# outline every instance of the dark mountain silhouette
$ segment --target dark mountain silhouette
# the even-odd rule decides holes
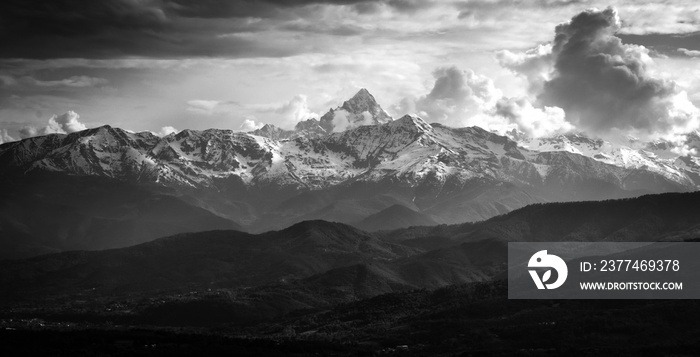
[[[648,195],[636,198],[595,202],[586,202],[535,204],[502,216],[496,217],[456,237],[459,240],[478,240],[490,237],[511,241],[643,241],[678,240],[697,238],[700,233],[700,191],[690,193],[671,193],[655,195]]]
[[[151,292],[208,287],[223,287],[240,288],[303,278],[335,268],[365,262],[385,262],[416,253],[416,249],[382,241],[350,226],[320,221],[300,223],[284,230],[255,235],[236,231],[215,231],[178,235],[127,248],[93,252],[79,251],[47,255],[25,260],[0,262],[0,282],[8,288],[2,294],[23,297],[86,291],[99,295],[115,295],[133,292]]]
[[[303,279],[286,281],[282,283],[268,284],[238,290],[226,295],[208,293],[194,297],[169,299],[163,303],[146,308],[142,316],[145,321],[172,324],[227,322],[248,324],[281,317],[297,310],[327,308],[340,304],[368,298],[383,294],[421,289],[435,289],[454,284],[487,281],[493,276],[503,272],[505,268],[506,245],[502,242],[485,241],[472,243],[464,243],[458,246],[403,258],[388,262],[377,261],[360,263],[337,268]]]
[[[98,177],[82,177],[59,175],[31,175],[18,182],[3,182],[3,190],[0,194],[0,258],[18,258],[68,250],[96,250],[130,246],[173,234],[218,229],[242,229],[238,224],[184,201],[172,190],[145,187]]]
[[[438,244],[444,244],[444,240],[448,239],[454,242],[477,241],[487,239],[496,239],[506,241],[651,241],[695,239],[700,235],[700,191],[689,193],[670,193],[615,200],[559,203],[534,204],[482,222],[458,225],[431,227],[415,227],[380,233],[383,239],[391,241],[408,243],[414,240],[424,241],[428,236]],[[425,247],[426,242],[420,243]]]
[[[139,298],[141,302],[130,302],[144,321],[172,324],[187,324],[195,316],[199,324],[208,321],[246,323],[257,323],[306,309],[318,309],[389,293],[403,292],[419,288],[434,289],[457,284],[489,281],[502,275],[506,268],[507,241],[575,240],[592,241],[604,240],[637,241],[697,239],[700,217],[697,213],[700,192],[651,195],[630,199],[590,202],[555,203],[533,205],[480,223],[426,227],[414,227],[386,232],[368,233],[344,224],[314,221],[300,223],[283,230],[256,235],[234,231],[215,231],[178,235],[127,248],[94,252],[68,252],[15,261],[0,262],[0,283],[5,288],[0,296],[9,303],[20,301],[53,308],[73,299],[111,302]]]

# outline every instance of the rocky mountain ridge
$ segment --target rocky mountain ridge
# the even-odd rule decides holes
[[[248,133],[220,129],[186,130],[161,137],[148,132],[135,133],[108,126],[67,134],[53,134],[0,145],[0,180],[21,181],[25,175],[59,175],[71,177],[97,177],[167,188],[184,201],[240,224],[252,231],[280,229],[303,220],[320,219],[353,224],[395,205],[407,207],[393,211],[393,222],[407,222],[396,214],[418,212],[429,222],[454,223],[483,220],[536,202],[591,200],[630,197],[648,193],[697,190],[700,180],[697,157],[689,156],[673,158],[659,151],[615,147],[608,143],[573,134],[550,138],[518,141],[477,127],[455,128],[428,122],[412,114],[392,121],[365,89],[334,111],[351,111],[354,119],[371,116],[373,123],[347,121],[358,125],[339,132],[324,128],[330,119],[300,122],[311,134],[300,131],[286,131],[270,126]]]

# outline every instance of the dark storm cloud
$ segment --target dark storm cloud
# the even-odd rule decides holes
[[[293,55],[303,52],[302,48],[282,43],[278,45],[236,36],[220,37],[213,35],[204,36],[188,33],[173,33],[157,35],[130,30],[124,31],[111,31],[75,37],[39,36],[15,40],[0,37],[0,41],[8,45],[0,51],[0,57],[9,58],[28,58],[39,59],[62,58],[119,58],[131,56],[170,58],[187,57],[221,56],[232,57],[279,57]]]
[[[267,46],[250,39],[230,37],[224,38],[215,36],[222,30],[216,26],[198,26],[167,14],[156,1],[117,0],[82,1],[68,0],[6,0],[0,3],[0,42],[4,44],[0,50],[0,58],[68,58],[73,57],[96,58],[111,58],[136,55],[159,57],[238,55],[278,56],[296,52],[293,48]]]
[[[129,56],[163,57],[210,56],[253,57],[258,56],[287,56],[309,50],[284,41],[277,42],[261,37],[236,35],[265,32],[280,26],[286,20],[305,18],[311,20],[314,5],[353,5],[367,3],[371,0],[322,1],[306,0],[285,1],[281,0],[253,1],[243,0],[226,1],[222,0],[102,0],[87,1],[71,0],[3,0],[0,5],[0,58],[113,58]],[[334,35],[353,35],[357,29],[343,28],[319,28],[315,30]]]
[[[603,11],[589,10],[577,15],[569,22],[556,27],[552,50],[554,71],[551,80],[545,82],[539,98],[542,105],[563,107],[569,120],[584,129],[600,132],[612,129],[635,129],[647,132],[669,132],[675,127],[682,127],[693,119],[692,108],[677,95],[681,94],[673,82],[654,78],[645,70],[649,59],[646,48],[626,45],[614,34],[621,26],[615,9],[609,8]]]
[[[114,51],[136,38],[142,38],[146,33],[153,37],[167,22],[165,15],[157,7],[147,6],[130,1],[91,1],[59,0],[51,1],[29,0],[7,0],[0,2],[0,42],[4,44],[0,50],[1,57],[46,57],[41,54],[57,51],[62,57],[73,51],[80,50],[92,52],[112,47]]]

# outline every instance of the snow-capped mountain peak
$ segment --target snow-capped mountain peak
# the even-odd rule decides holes
[[[293,139],[298,137],[315,138],[320,138],[335,132],[339,132],[365,125],[372,125],[388,123],[394,119],[386,113],[377,102],[373,95],[366,89],[362,87],[353,97],[348,100],[344,101],[342,105],[331,109],[319,119],[311,118],[300,121],[296,124],[294,130],[286,130],[278,128],[272,125],[266,125],[259,129],[250,131],[251,134],[266,137],[277,140]]]
[[[348,129],[364,125],[373,125],[386,123],[393,120],[381,107],[372,95],[364,88],[359,91],[350,99],[346,101],[339,107],[330,110],[320,118],[319,124],[327,133],[344,131]]]
[[[381,107],[367,89],[362,88],[349,100],[344,102],[340,108],[352,114],[359,115],[368,112],[372,117],[374,124],[381,123],[385,123],[391,121],[392,119]]]

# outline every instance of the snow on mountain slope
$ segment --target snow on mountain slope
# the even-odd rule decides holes
[[[287,130],[282,129],[270,124],[266,124],[259,129],[254,130],[248,133],[253,135],[266,137],[275,140],[281,140],[303,136],[303,134],[295,131]]]
[[[482,220],[537,202],[599,199],[627,197],[649,192],[686,191],[698,188],[688,182],[699,179],[697,160],[681,160],[682,165],[696,168],[694,173],[683,174],[689,179],[674,181],[650,171],[615,166],[580,155],[564,151],[538,152],[519,148],[514,141],[476,127],[455,129],[436,124],[429,124],[414,115],[384,124],[364,126],[319,138],[298,137],[279,141],[260,136],[226,130],[187,130],[161,138],[145,133],[134,134],[114,128],[104,127],[67,135],[56,134],[0,145],[0,180],[23,180],[27,173],[58,173],[76,176],[106,177],[122,181],[164,186],[186,202],[259,231],[282,228],[301,220],[325,218],[336,221],[357,222],[394,204],[411,206],[446,223]]]
[[[313,118],[305,120],[298,122],[295,126],[295,133],[300,137],[312,138],[316,138],[325,136],[329,134],[329,132],[321,126],[319,120]]]
[[[541,152],[564,151],[592,158],[597,161],[623,168],[641,170],[653,172],[663,176],[668,179],[686,185],[698,185],[700,182],[695,182],[688,175],[688,171],[685,167],[681,167],[676,164],[679,155],[671,152],[671,148],[664,143],[649,144],[646,148],[638,149],[626,146],[618,145],[599,139],[593,139],[581,134],[567,134],[544,138],[526,138],[519,141],[520,146],[532,151]]]
[[[158,141],[158,137],[147,132],[135,134],[108,126],[98,128],[85,130],[67,135],[61,134],[55,134],[23,140],[9,145],[4,146],[0,154],[4,169],[21,167],[26,170],[63,171],[78,175],[91,176],[120,177],[139,178],[143,173],[152,170],[157,163],[144,152]]]
[[[46,156],[51,151],[60,146],[66,137],[63,133],[38,137],[30,139],[6,143],[0,146],[0,174],[17,168],[29,162],[33,162]]]
[[[269,175],[279,175],[279,183],[283,185],[297,180],[285,176],[286,170],[280,149],[280,142],[264,137],[227,130],[210,129],[204,131],[186,130],[165,137],[148,153],[163,163],[159,168],[159,179],[166,184],[173,181],[187,184],[193,186],[211,186],[213,178],[233,176],[239,177],[246,184],[262,183],[269,179]]]
[[[479,178],[530,186],[541,186],[555,172],[562,181],[568,178],[604,180],[625,189],[625,178],[636,170],[657,174],[680,186],[694,188],[694,183],[687,173],[697,161],[687,160],[682,162],[684,169],[678,169],[663,161],[651,159],[652,155],[626,148],[610,148],[600,141],[592,141],[576,136],[570,137],[562,136],[559,142],[542,140],[529,142],[536,150],[527,150],[508,138],[474,127],[456,129],[437,124],[429,124],[417,116],[407,116],[384,124],[363,126],[319,138],[300,137],[280,141],[247,133],[213,129],[201,131],[187,130],[161,138],[148,133],[131,133],[107,126],[68,135],[51,135],[3,145],[0,157],[6,164],[24,170],[62,171],[70,174],[100,176],[154,182],[170,186],[213,187],[216,178],[237,177],[246,186],[267,186],[316,189],[338,185],[349,180],[377,182],[389,178],[407,186],[419,186],[429,179],[439,186],[450,180],[461,182]],[[551,152],[567,152],[573,155],[542,155]],[[33,152],[35,148],[44,153],[41,157]]]

